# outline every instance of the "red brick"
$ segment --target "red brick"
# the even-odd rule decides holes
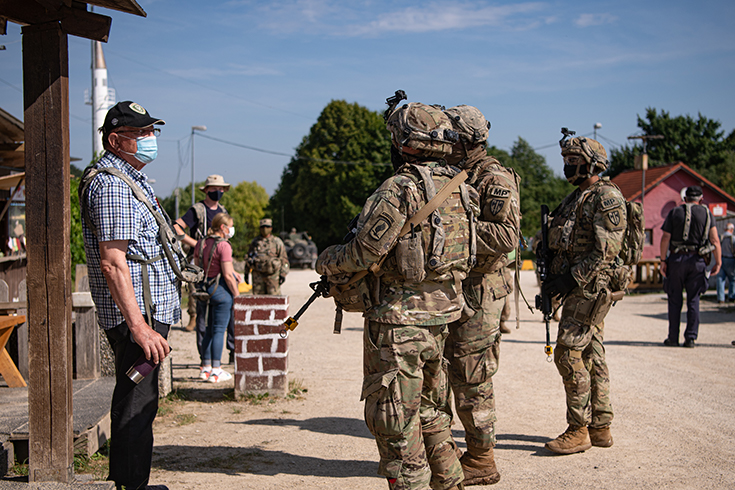
[[[276,352],[281,353],[286,353],[288,350],[288,340],[287,338],[285,339],[278,339],[277,341],[277,345]]]
[[[253,357],[241,358],[243,357],[239,358],[238,357],[237,372],[260,372],[259,361],[259,357]]]
[[[263,371],[276,371],[287,372],[287,357],[262,357],[263,365]]]
[[[272,389],[274,392],[279,391],[285,393],[288,385],[286,373],[282,375],[276,375],[272,377],[273,380],[272,385]]]
[[[248,310],[239,309],[235,309],[234,312],[234,319],[237,326],[238,321],[239,323],[243,323],[246,321],[247,311]]]
[[[246,335],[250,336],[255,334],[255,326],[251,324],[238,324],[236,323],[234,327],[234,336],[241,336]]]
[[[260,296],[246,295],[244,296],[238,296],[235,300],[235,304],[250,306],[279,305],[280,306],[287,304],[287,296]]]
[[[268,383],[269,381],[269,376],[246,375],[244,388],[246,391],[267,390],[269,389]]]
[[[266,325],[262,324],[258,326],[258,335],[279,334],[283,329],[283,324],[271,325]]]
[[[252,309],[251,312],[250,320],[255,323],[256,321],[270,320],[271,316],[272,309]]]
[[[272,339],[252,339],[247,341],[246,352],[251,353],[270,353],[272,349]]]
[[[236,354],[245,352],[245,341],[240,339],[235,339],[235,352]]]
[[[285,320],[288,316],[288,311],[284,309],[279,309],[281,310],[274,310],[274,319],[277,320]]]

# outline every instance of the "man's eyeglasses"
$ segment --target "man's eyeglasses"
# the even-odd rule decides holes
[[[117,131],[117,133],[126,133],[135,135],[135,137],[141,137],[148,136],[152,134],[156,137],[160,136],[161,130],[160,128],[153,128],[151,129],[129,130],[121,131]]]

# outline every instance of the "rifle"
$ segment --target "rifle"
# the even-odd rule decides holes
[[[551,256],[548,244],[548,227],[549,209],[547,205],[541,205],[541,246],[536,248],[537,259],[536,262],[537,268],[541,282],[541,293],[535,296],[535,305],[543,314],[546,330],[546,341],[545,352],[547,355],[547,361],[551,363],[553,350],[550,341],[550,321],[553,315],[552,306],[552,298],[546,293],[544,293],[543,285],[548,277],[548,267]]]
[[[384,119],[386,123],[390,116],[394,111],[397,105],[403,100],[407,100],[406,93],[402,90],[396,90],[393,96],[386,99],[386,103],[388,107],[384,113]]]
[[[289,331],[293,331],[298,325],[298,320],[302,315],[318,297],[328,297],[330,287],[326,275],[322,275],[319,281],[310,283],[310,287],[314,292],[304,305],[303,305],[293,317],[289,317],[282,325],[282,329],[279,335],[283,338],[287,337]],[[341,308],[337,307],[337,312],[335,316],[334,333],[337,334],[341,333],[342,313]]]

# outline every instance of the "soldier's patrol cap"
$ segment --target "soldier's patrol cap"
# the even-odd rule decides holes
[[[272,227],[272,221],[271,219],[265,218],[266,219],[261,219],[259,223],[259,227]]]
[[[100,130],[105,134],[109,133],[118,128],[123,127],[144,128],[156,124],[165,125],[165,121],[150,116],[147,110],[141,105],[131,101],[124,101],[116,104],[108,110],[104,123]]]
[[[703,195],[702,187],[694,185],[696,186],[689,186],[686,190],[686,197],[689,198],[697,198]]]

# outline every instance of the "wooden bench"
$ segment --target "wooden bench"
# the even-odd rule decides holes
[[[5,348],[5,346],[14,328],[18,325],[24,323],[26,319],[25,315],[0,315],[0,372],[9,387],[13,388],[26,387],[26,383],[12,359]]]

